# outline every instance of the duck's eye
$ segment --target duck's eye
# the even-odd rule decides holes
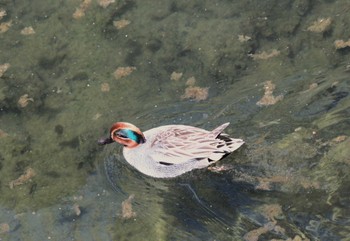
[[[121,138],[127,138],[127,136],[120,132],[116,132],[118,131],[114,132],[114,136]]]

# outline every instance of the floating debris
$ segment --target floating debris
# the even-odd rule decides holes
[[[131,194],[127,199],[122,202],[122,214],[121,214],[123,219],[129,219],[135,217],[136,217],[136,213],[133,211],[132,206],[132,201],[134,198],[134,194]]]
[[[12,189],[16,186],[21,185],[25,183],[35,176],[36,175],[35,171],[31,168],[28,168],[20,177],[14,180],[9,183],[9,187]]]
[[[131,23],[131,21],[123,19],[122,20],[114,21],[113,20],[113,24],[116,28],[116,29],[120,30],[118,29],[122,29],[124,28]]]
[[[0,33],[4,33],[7,32],[12,25],[12,21],[8,21],[8,22],[1,23],[0,26]]]
[[[111,4],[115,2],[115,0],[99,0],[97,1],[100,6],[104,8],[106,8]]]
[[[273,105],[282,100],[283,99],[283,95],[276,96],[278,97],[273,96],[273,92],[275,88],[275,84],[272,83],[272,81],[266,81],[264,84],[264,88],[265,92],[263,97],[256,103],[259,106],[266,106]]]
[[[350,47],[350,38],[348,41],[340,40],[335,40],[334,43],[335,47],[337,50],[345,48]]]
[[[189,86],[194,86],[196,82],[196,81],[195,77],[191,76],[193,77],[188,78],[186,82],[186,85]]]
[[[307,29],[308,31],[318,33],[322,33],[330,29],[330,26],[332,22],[332,19],[330,18],[320,18],[312,23]]]
[[[183,75],[183,73],[179,72],[174,72],[176,71],[172,72],[172,73],[170,77],[170,79],[176,81],[180,80]]]
[[[278,56],[280,53],[281,52],[275,49],[274,49],[269,53],[265,51],[264,51],[260,53],[252,54],[248,54],[248,56],[252,57],[254,61],[255,60],[265,60]]]
[[[92,1],[90,0],[83,0],[78,9],[77,7],[76,10],[73,14],[73,18],[75,19],[79,19],[83,17],[84,16],[85,16],[86,9],[87,10],[90,6]]]
[[[238,35],[238,41],[241,42],[246,42],[252,39],[252,38],[246,35]]]
[[[23,94],[25,95],[22,95],[18,101],[18,105],[22,108],[26,107],[28,105],[30,101],[33,102],[34,102],[34,99],[29,97],[29,95],[27,94]]]
[[[135,70],[136,70],[136,67],[119,67],[115,70],[114,75],[115,79],[119,79],[125,77],[129,75]]]
[[[209,88],[204,88],[196,86],[188,86],[185,90],[185,94],[181,96],[181,99],[192,99],[196,101],[200,101],[205,100],[208,98],[208,92]]]
[[[101,86],[101,91],[104,92],[109,92],[110,91],[110,87],[108,83],[102,83]]]
[[[0,77],[2,77],[2,76],[7,70],[10,66],[10,64],[9,63],[5,63],[5,64],[0,65]]]
[[[28,26],[30,27],[26,27],[22,29],[20,33],[23,35],[30,35],[35,34],[35,32],[33,28],[34,27]]]

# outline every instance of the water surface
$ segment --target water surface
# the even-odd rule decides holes
[[[34,1],[28,2],[6,1],[0,2],[0,70],[0,240],[347,240],[350,229],[349,187],[350,144],[349,53],[349,6],[346,0],[316,2],[307,0],[283,1],[120,1],[75,1]],[[210,130],[225,122],[232,123],[225,131],[235,137],[245,139],[246,145],[209,169],[197,170],[174,179],[162,180],[143,176],[127,164],[121,154],[121,147],[114,145],[100,148],[95,141],[106,134],[114,121],[131,121],[143,130],[166,124],[187,124]],[[336,45],[335,40],[343,40],[343,48]],[[182,73],[181,78],[172,73]]]

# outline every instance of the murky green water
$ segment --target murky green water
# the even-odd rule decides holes
[[[332,1],[289,0],[263,1],[116,1],[103,8],[101,1],[4,1],[0,2],[0,181],[0,240],[310,240],[348,240],[350,231],[350,148],[350,50],[349,5],[346,0]],[[246,140],[246,145],[210,170],[198,170],[170,180],[157,180],[142,175],[127,164],[121,155],[121,147],[114,145],[102,148],[95,141],[106,134],[114,121],[130,121],[144,130],[171,123],[198,126],[209,130],[227,121],[231,123],[226,133]],[[136,67],[125,72],[115,76],[117,67]],[[173,72],[183,73],[179,79],[171,78]]]

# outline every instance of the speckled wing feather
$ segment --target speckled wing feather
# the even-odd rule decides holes
[[[153,151],[150,155],[154,160],[161,160],[161,162],[168,165],[179,164],[196,159],[201,160],[210,158],[213,154],[217,153],[221,157],[226,154],[231,152],[230,148],[227,146],[225,141],[216,137],[230,124],[226,123],[210,132],[199,128],[188,126],[172,126],[157,135],[152,143]]]

